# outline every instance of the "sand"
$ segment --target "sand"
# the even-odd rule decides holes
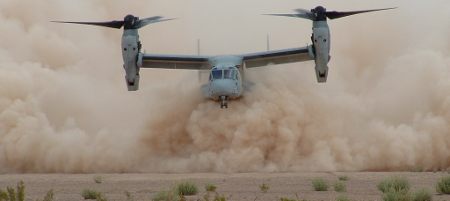
[[[150,200],[157,192],[169,189],[177,183],[184,181],[191,181],[197,184],[200,190],[199,195],[187,197],[187,200],[198,200],[205,195],[204,185],[208,183],[214,184],[218,187],[217,192],[234,201],[271,201],[278,200],[282,197],[293,198],[297,197],[311,201],[322,201],[335,200],[338,195],[343,194],[347,196],[352,200],[381,200],[381,194],[376,187],[377,183],[386,177],[395,176],[404,176],[410,181],[413,190],[420,188],[429,188],[435,201],[450,201],[450,195],[438,195],[435,191],[435,184],[437,180],[448,173],[444,172],[391,172],[387,173],[381,172],[340,172],[338,173],[251,173],[229,174],[202,173],[190,174],[10,174],[0,175],[0,187],[4,188],[9,185],[14,185],[22,179],[26,185],[26,200],[42,199],[48,190],[54,189],[56,200],[63,201],[83,200],[81,193],[83,189],[93,189],[101,192],[111,201],[127,200],[124,191],[129,191],[136,200]],[[317,192],[312,189],[311,180],[315,178],[323,178],[333,184],[340,175],[348,176],[347,187],[347,193],[338,193],[331,189],[325,192]],[[258,187],[263,183],[269,184],[270,190],[264,194]],[[93,181],[95,176],[101,176],[103,181],[99,185]]]

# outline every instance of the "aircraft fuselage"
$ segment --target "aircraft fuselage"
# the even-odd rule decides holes
[[[242,65],[242,58],[238,56],[218,56],[212,57],[209,61],[211,68],[208,83],[202,86],[202,91],[205,97],[217,101],[221,101],[221,107],[227,107],[227,101],[231,99],[237,99],[242,95],[243,91],[242,78],[243,80],[242,74],[243,70]]]

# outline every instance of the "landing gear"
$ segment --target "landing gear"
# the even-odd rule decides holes
[[[228,108],[228,97],[226,96],[220,96],[221,107],[220,105],[221,109],[226,108]]]

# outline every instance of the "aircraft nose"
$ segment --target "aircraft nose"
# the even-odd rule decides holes
[[[237,87],[235,81],[230,79],[217,79],[219,80],[214,80],[212,83],[212,93],[216,96],[232,96],[235,92]]]

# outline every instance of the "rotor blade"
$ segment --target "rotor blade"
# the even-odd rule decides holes
[[[300,9],[295,9],[294,11],[299,14],[312,14],[310,10],[299,8]]]
[[[163,17],[161,16],[153,16],[155,17],[151,17],[139,20],[140,21],[136,24],[135,28],[138,29],[150,24],[162,22],[172,20],[176,19],[175,18],[167,19],[163,19]]]
[[[264,15],[273,16],[277,16],[290,17],[301,18],[313,20],[314,19],[313,16],[312,16],[308,14],[301,13],[297,14],[262,14]]]
[[[52,21],[50,22],[60,23],[64,23],[77,24],[86,25],[99,26],[113,28],[119,29],[124,25],[124,21],[119,21],[101,22],[77,22],[59,21]]]
[[[315,20],[316,17],[315,16],[310,10],[305,10],[307,9],[298,8],[300,9],[296,9],[293,11],[297,12],[298,15],[302,17],[301,18],[309,19],[311,20]]]
[[[392,8],[376,9],[370,10],[352,11],[345,12],[331,11],[326,12],[326,16],[330,19],[335,19],[345,17],[352,15],[363,13],[379,11],[385,10],[396,9],[396,7]]]

